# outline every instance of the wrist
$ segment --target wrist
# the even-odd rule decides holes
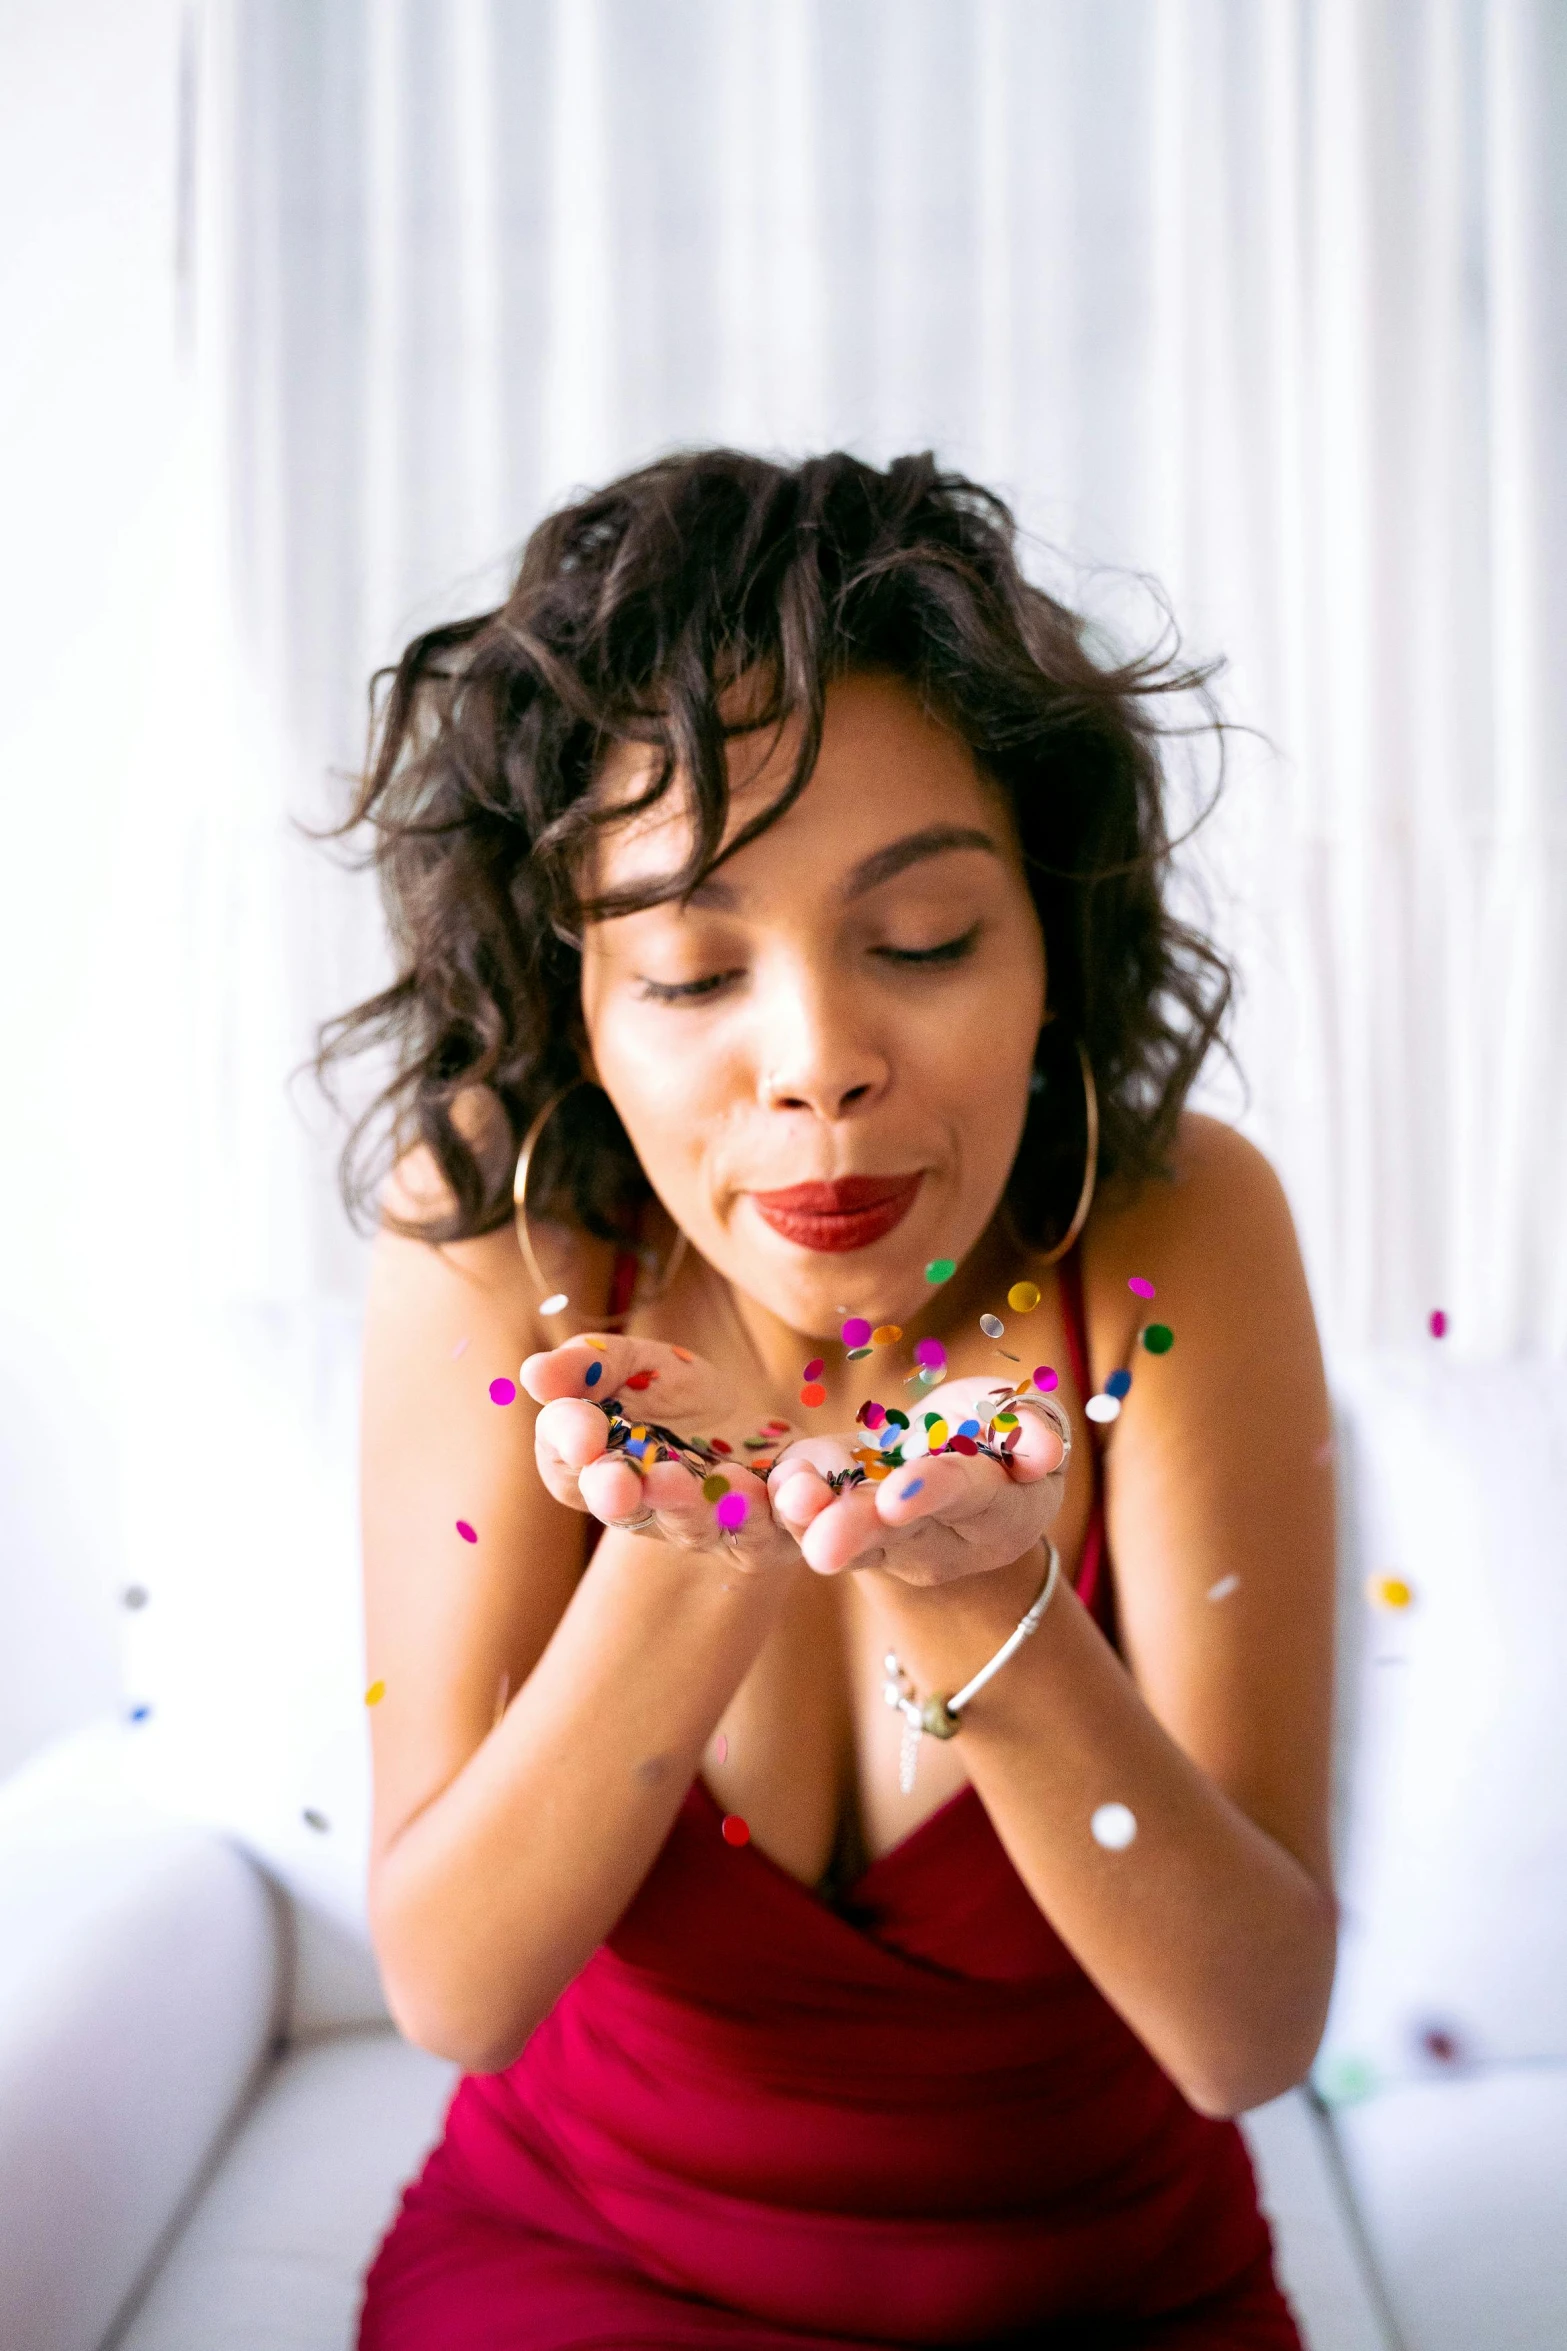
[[[1015,1560],[997,1569],[931,1586],[915,1587],[881,1569],[873,1571],[881,1587],[890,1645],[902,1656],[922,1688],[951,1691],[962,1686],[1006,1640],[1037,1597],[1048,1568],[1049,1545],[1040,1538]]]

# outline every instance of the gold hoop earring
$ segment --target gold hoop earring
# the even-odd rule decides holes
[[[538,1141],[551,1116],[563,1101],[580,1086],[596,1082],[580,1076],[557,1091],[538,1112],[526,1132],[516,1164],[513,1187],[514,1215],[519,1247],[525,1263],[542,1294],[551,1294],[551,1286],[541,1267],[533,1247],[527,1209],[527,1182]],[[619,1314],[600,1316],[594,1326],[613,1331],[623,1325],[635,1305],[652,1305],[668,1291],[686,1252],[687,1236],[680,1230],[655,1289],[638,1299],[634,1294],[632,1304]],[[568,1312],[569,1301],[563,1299],[549,1320]]]
[[[1076,1040],[1084,1087],[1087,1146],[1084,1178],[1075,1210],[1064,1237],[1037,1261],[1043,1267],[1052,1266],[1065,1256],[1078,1239],[1086,1222],[1096,1189],[1099,1139],[1099,1115],[1096,1083],[1087,1049],[1080,1038]]]

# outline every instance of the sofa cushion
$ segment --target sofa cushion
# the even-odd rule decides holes
[[[406,2044],[390,2031],[369,2029],[310,2040],[289,2050],[267,2079],[120,2342],[116,2351],[350,2351],[364,2273],[394,2215],[401,2187],[416,2173],[440,2132],[456,2069]]]
[[[1334,2125],[1376,2262],[1409,2351],[1552,2351],[1567,2343],[1567,2066],[1510,2069],[1413,2084],[1336,2113]]]

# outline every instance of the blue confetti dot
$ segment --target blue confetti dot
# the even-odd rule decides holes
[[[899,1498],[904,1500],[911,1499],[923,1490],[924,1479],[916,1477],[909,1482],[902,1490]]]
[[[140,1722],[149,1718],[152,1710],[150,1705],[143,1703],[130,1710],[129,1719],[133,1722]]]
[[[1105,1383],[1105,1393],[1119,1400],[1125,1397],[1132,1384],[1130,1371],[1121,1367],[1110,1374]]]
[[[969,1418],[960,1423],[956,1434],[977,1439],[981,1433],[981,1424],[977,1419]]]
[[[589,1365],[585,1375],[585,1385],[590,1388],[598,1384],[603,1375],[603,1365],[597,1361]]]

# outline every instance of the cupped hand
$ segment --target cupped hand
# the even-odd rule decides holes
[[[631,1424],[658,1423],[683,1437],[708,1439],[733,1417],[734,1395],[709,1363],[683,1349],[647,1339],[607,1335],[593,1342],[583,1337],[526,1359],[519,1374],[523,1387],[541,1406],[535,1425],[535,1452],[541,1481],[558,1502],[596,1517],[605,1525],[692,1551],[723,1551],[744,1569],[756,1570],[798,1559],[795,1535],[777,1525],[766,1484],[735,1451],[709,1464],[748,1505],[743,1525],[732,1533],[719,1526],[698,1469],[677,1458],[658,1461],[651,1446],[641,1467],[622,1449],[610,1449],[610,1420],[599,1406],[614,1401]]]
[[[882,1479],[835,1489],[828,1481],[855,1467],[851,1440],[817,1437],[791,1444],[767,1478],[774,1518],[796,1538],[807,1563],[820,1574],[879,1567],[915,1586],[929,1587],[1004,1567],[1020,1557],[1051,1528],[1064,1499],[1066,1446],[1051,1416],[1025,1401],[1017,1411],[1020,1434],[1004,1465],[981,1454],[948,1451],[913,1459]],[[909,1408],[911,1421],[937,1411],[953,1433],[969,1418],[984,1426],[999,1408],[994,1382],[979,1376],[942,1383]]]

